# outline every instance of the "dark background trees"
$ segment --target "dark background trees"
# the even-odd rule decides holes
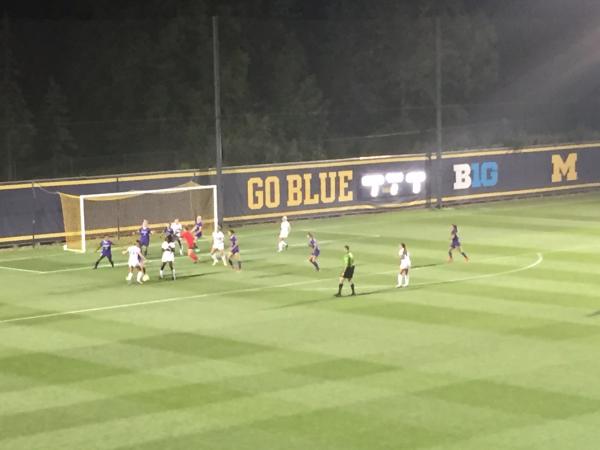
[[[211,15],[220,16],[224,159],[230,165],[428,151],[435,145],[435,17],[442,18],[444,139],[446,148],[522,145],[597,138],[599,59],[595,50],[598,7],[587,0],[574,0],[566,12],[558,0],[505,1],[465,0],[434,1],[362,0],[151,0],[116,3],[105,0],[55,1],[18,2],[6,9],[0,41],[0,156],[3,161],[2,179],[79,175],[213,166],[214,143]]]

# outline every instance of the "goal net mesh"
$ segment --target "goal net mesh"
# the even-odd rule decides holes
[[[154,231],[161,231],[177,217],[183,225],[193,225],[197,216],[202,216],[204,233],[211,233],[214,227],[215,213],[213,192],[215,187],[202,187],[197,185],[188,187],[145,192],[137,191],[130,193],[117,193],[109,195],[82,197],[60,193],[65,233],[66,248],[70,250],[85,251],[85,240],[107,235],[133,235],[140,227],[145,218]],[[83,205],[83,214],[80,212]],[[82,228],[82,217],[84,225]]]

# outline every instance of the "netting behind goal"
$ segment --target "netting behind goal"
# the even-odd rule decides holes
[[[177,217],[183,225],[193,225],[197,216],[202,216],[204,233],[212,233],[216,216],[215,193],[215,186],[195,186],[147,191],[135,191],[124,193],[75,196],[60,193],[65,230],[66,250],[86,251],[86,239],[95,238],[106,235],[133,235],[140,227],[145,218],[153,230],[161,231]]]

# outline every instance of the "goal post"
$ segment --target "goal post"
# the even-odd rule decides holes
[[[77,196],[60,193],[65,235],[65,250],[85,253],[87,240],[108,235],[134,235],[140,227],[143,220],[147,220],[150,228],[161,230],[177,217],[183,225],[193,225],[197,216],[203,216],[203,232],[212,232],[218,216],[217,190],[215,185],[198,185],[194,184],[180,187],[150,190],[140,190],[117,193],[86,194]]]

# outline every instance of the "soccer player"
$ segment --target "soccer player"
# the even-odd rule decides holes
[[[229,229],[228,232],[230,242],[230,246],[228,254],[228,259],[230,266],[231,264],[232,269],[236,270],[234,266],[233,259],[235,259],[237,264],[237,271],[241,270],[242,263],[240,257],[239,241],[233,229]]]
[[[162,264],[159,273],[160,278],[163,279],[164,277],[164,269],[167,264],[169,265],[171,271],[172,279],[175,280],[176,276],[174,266],[175,255],[174,254],[175,248],[175,244],[171,235],[167,235],[164,242],[161,245],[162,255],[161,260]]]
[[[167,223],[165,228],[163,232],[164,237],[171,236],[171,237],[174,242],[175,238],[175,235],[170,223]]]
[[[107,258],[113,268],[114,268],[114,264],[112,258],[112,248],[113,242],[108,239],[107,235],[100,243],[96,251],[96,252],[101,249],[101,255],[99,259],[95,262],[94,269],[97,269],[100,262],[103,258]]]
[[[188,227],[184,227],[184,229],[181,234],[181,237],[186,241],[188,249],[187,252],[188,257],[192,260],[194,264],[198,262],[198,258],[194,250],[195,245],[194,240],[194,235],[189,231]]]
[[[401,243],[399,248],[400,264],[399,269],[399,273],[397,279],[397,283],[396,287],[399,288],[408,287],[409,281],[409,272],[411,265],[410,254],[407,249],[405,243]]]
[[[467,255],[462,249],[460,239],[458,235],[458,229],[456,224],[452,224],[451,229],[451,233],[450,238],[451,242],[450,247],[448,253],[449,257],[448,262],[453,262],[453,252],[456,248],[468,263],[469,259]]]
[[[175,218],[173,222],[174,223],[171,223],[170,227],[174,235],[175,239],[179,246],[180,257],[181,256],[183,255],[183,245],[181,241],[181,238],[182,226],[178,218]]]
[[[138,230],[139,234],[139,240],[141,244],[142,251],[144,256],[147,257],[148,250],[150,243],[150,236],[152,232],[148,225],[148,221],[144,218],[141,228]]]
[[[339,280],[338,291],[335,295],[337,297],[341,297],[341,293],[343,286],[344,280],[348,280],[350,284],[352,296],[356,295],[355,291],[355,287],[353,281],[353,276],[355,267],[353,254],[351,253],[348,245],[345,245],[346,254],[344,256],[344,268],[340,276]]]
[[[222,231],[221,226],[217,226],[216,230],[212,234],[212,246],[210,254],[213,260],[213,266],[218,263],[218,255],[220,256],[224,266],[228,266],[227,265],[226,257],[224,249],[224,243],[225,237]]]
[[[317,271],[321,270],[320,269],[319,265],[317,260],[320,254],[320,250],[317,241],[311,233],[307,234],[308,241],[308,245],[311,249],[311,253],[308,259],[310,263],[314,266]]]
[[[129,246],[122,254],[128,254],[128,275],[126,279],[128,283],[131,283],[133,276],[134,269],[137,270],[137,276],[136,280],[138,284],[143,284],[142,278],[143,276],[143,263],[145,259],[142,253],[141,248],[141,243],[138,239],[134,245]]]
[[[282,252],[285,248],[286,251],[288,247],[287,239],[291,230],[291,225],[288,221],[286,216],[283,216],[281,220],[279,239],[278,248],[278,252]]]
[[[202,237],[203,229],[203,225],[202,216],[197,216],[193,229],[192,230],[192,231],[195,237],[195,247],[196,251],[199,251],[198,247],[198,243],[199,241]]]

